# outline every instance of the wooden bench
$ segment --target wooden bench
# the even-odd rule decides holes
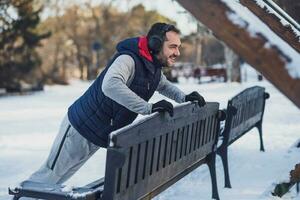
[[[0,96],[4,95],[5,93],[6,95],[6,89],[4,88],[0,88]]]
[[[205,77],[210,77],[210,81],[220,81],[226,82],[227,80],[227,75],[226,68],[212,68],[206,67],[208,68],[202,68],[198,67],[193,70],[193,74],[192,74],[195,79],[199,79],[198,80],[200,84],[202,78]]]
[[[174,116],[170,117],[167,113],[157,113],[146,118],[136,123],[123,128],[111,134],[110,144],[107,150],[107,154],[105,174],[105,178],[99,180],[84,187],[67,190],[60,186],[54,185],[46,185],[35,183],[25,183],[23,186],[10,190],[10,194],[14,195],[16,200],[23,196],[45,199],[65,200],[70,199],[103,200],[123,200],[150,199],[157,195],[202,164],[207,164],[210,172],[212,184],[212,197],[219,200],[216,177],[215,166],[215,161],[220,125],[220,121],[224,119],[225,113],[219,110],[219,103],[209,103],[204,107],[200,108],[196,103],[187,103],[174,108]]]
[[[265,92],[265,90],[263,87],[255,86],[246,89],[238,94],[228,101],[227,109],[227,115],[223,132],[221,134],[223,138],[222,144],[218,148],[217,152],[221,157],[224,169],[225,179],[225,187],[231,188],[228,165],[228,146],[245,134],[250,130],[255,127],[258,129],[260,138],[260,150],[264,152],[264,148],[262,134],[262,124],[265,105],[265,100],[269,98],[269,94]]]

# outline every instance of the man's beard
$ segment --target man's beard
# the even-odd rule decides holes
[[[163,55],[159,55],[158,57],[157,55],[157,58],[163,67],[169,67],[173,66],[168,64],[168,59],[171,57],[175,57],[175,58],[178,56],[172,55],[168,57],[167,57]]]
[[[163,57],[158,59],[163,67],[169,67],[167,59],[169,58]]]

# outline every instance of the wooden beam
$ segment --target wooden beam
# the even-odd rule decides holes
[[[290,177],[291,181],[297,183],[295,182],[300,182],[300,163],[298,163],[297,165],[296,163],[294,170],[293,169],[290,173]]]
[[[268,40],[260,34],[255,35],[251,34],[244,28],[232,22],[227,15],[230,13],[234,13],[225,3],[220,0],[177,0],[180,4],[202,23],[212,30],[216,37],[223,41],[237,53],[244,58],[244,60],[260,72],[282,92],[300,109],[300,79],[295,79],[291,77],[286,68],[286,63],[289,59],[287,55],[286,55],[274,46],[273,48],[269,48],[265,45]]]
[[[281,23],[279,18],[274,14],[273,13],[269,13],[266,7],[262,8],[257,4],[255,0],[240,0],[240,3],[246,7],[253,13],[258,17],[275,33],[281,38],[285,41],[299,53],[300,53],[300,45],[299,36],[296,35],[290,26],[285,26]]]

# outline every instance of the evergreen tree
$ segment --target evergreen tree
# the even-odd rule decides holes
[[[40,21],[39,13],[41,12],[43,6],[39,6],[34,0],[2,0],[0,4],[0,77],[0,88],[7,88],[7,90],[18,90],[21,86],[22,82],[35,85],[39,84],[40,78],[33,76],[35,70],[41,65],[41,61],[36,51],[36,47],[40,46],[40,41],[44,38],[49,37],[50,33],[39,34],[37,30],[37,27]]]

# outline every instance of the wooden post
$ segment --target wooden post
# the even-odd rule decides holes
[[[295,79],[291,77],[286,68],[286,63],[288,60],[288,56],[276,48],[268,48],[264,45],[269,41],[261,35],[252,35],[245,29],[233,23],[228,17],[227,13],[233,12],[225,3],[220,0],[177,0],[178,2],[203,24],[213,31],[215,36],[224,42],[236,52],[238,52],[244,59],[244,60],[260,72],[284,94],[300,109],[300,79]]]

